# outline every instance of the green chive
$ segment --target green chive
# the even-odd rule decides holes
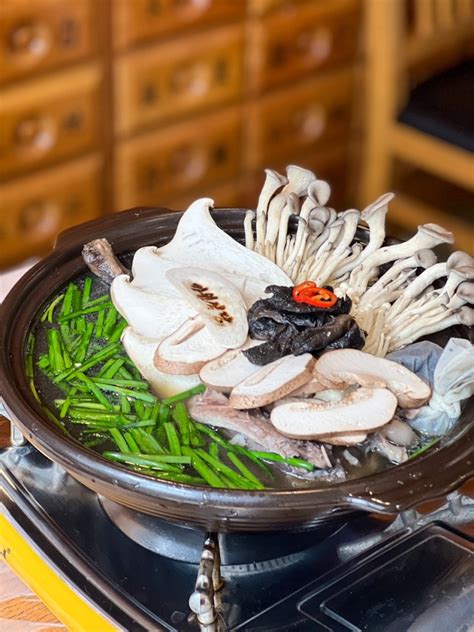
[[[264,487],[260,480],[251,472],[233,452],[229,451],[227,454],[228,459],[232,462],[234,466],[238,469],[245,478],[255,484],[256,488],[263,489]]]
[[[76,362],[83,362],[87,355],[89,347],[92,337],[94,329],[93,323],[87,323],[85,331],[80,343],[74,356]]]
[[[97,305],[83,309],[79,309],[76,311],[66,314],[58,319],[58,323],[63,323],[74,319],[78,319],[81,315],[82,316],[96,312],[101,312],[113,305],[110,301],[109,303],[105,303]]]
[[[128,451],[128,446],[120,431],[116,428],[111,428],[110,430],[110,434],[120,451],[123,452],[127,453]]]
[[[131,432],[127,431],[125,431],[123,435],[126,442],[131,452],[135,454],[140,454],[140,450]]]
[[[164,427],[169,447],[171,454],[178,456],[182,454],[178,436],[176,430],[175,426],[169,422],[165,422]]]
[[[144,466],[153,469],[157,469],[174,472],[178,472],[181,470],[174,464],[163,462],[158,462],[138,455],[132,454],[128,451],[126,451],[122,454],[108,451],[103,453],[104,457],[117,462],[128,463],[135,465]]]
[[[94,395],[98,401],[104,405],[108,410],[113,410],[113,406],[103,394],[100,389],[89,377],[82,373],[78,373],[77,377],[85,383],[86,385]]]
[[[198,394],[203,393],[206,389],[205,385],[200,384],[192,388],[162,400],[162,404],[169,405],[183,400],[188,399],[192,396]]]
[[[83,310],[87,305],[89,301],[92,285],[92,278],[90,277],[86,277],[83,288],[81,300],[81,306]]]
[[[204,480],[211,486],[217,488],[226,488],[227,486],[223,479],[216,474],[192,449],[187,446],[183,446],[182,451],[185,456],[191,456],[193,467]]]
[[[148,402],[153,403],[156,401],[156,397],[149,393],[142,392],[140,391],[136,391],[118,386],[96,381],[94,384],[104,391],[125,395],[133,399],[137,399]]]
[[[413,452],[409,454],[409,459],[411,459],[415,458],[419,456],[425,452],[438,443],[441,439],[441,437],[436,437],[417,449]]]
[[[239,488],[253,488],[256,486],[251,481],[245,478],[240,474],[236,473],[233,469],[224,464],[219,460],[214,458],[203,449],[197,449],[196,454],[210,465],[219,475],[223,475],[230,481]],[[258,481],[258,485],[261,489],[261,485]]]
[[[172,414],[173,418],[176,422],[180,431],[181,439],[183,445],[190,445],[190,424],[188,414],[185,405],[181,402],[176,403],[176,404]]]
[[[255,451],[251,451],[254,455],[262,459],[269,461],[283,463],[310,471],[314,471],[314,464],[302,459],[296,458],[285,458],[278,454],[269,452]]]
[[[104,321],[103,336],[107,338],[112,332],[114,330],[118,314],[118,313],[113,305],[108,311]]]
[[[95,336],[98,340],[102,337],[103,327],[105,315],[105,310],[101,310],[98,315],[96,322],[95,332]]]

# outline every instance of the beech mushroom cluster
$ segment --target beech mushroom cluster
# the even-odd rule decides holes
[[[384,194],[362,211],[351,209],[338,213],[328,205],[331,187],[308,170],[291,165],[287,169],[286,177],[268,169],[255,214],[249,210],[245,222],[246,246],[274,261],[296,284],[308,280],[320,286],[331,285],[338,296],[349,296],[352,301],[351,314],[367,335],[364,350],[382,357],[424,336],[456,324],[473,325],[474,311],[470,306],[474,301],[474,264],[471,256],[462,252],[452,253],[447,262],[439,263],[432,248],[444,243],[453,244],[453,234],[436,224],[421,225],[414,236],[404,242],[386,246],[385,218],[394,193]],[[368,241],[364,245],[357,239],[356,231],[360,225],[368,229]],[[297,221],[296,231],[289,231],[291,217]],[[438,287],[442,278],[446,278],[445,287]],[[380,274],[380,268],[388,266],[388,270]]]

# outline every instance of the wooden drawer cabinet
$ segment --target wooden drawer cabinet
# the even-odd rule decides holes
[[[71,62],[81,60],[94,54],[97,49],[97,35],[96,31],[97,21],[92,14],[96,0],[1,0],[0,7],[0,83],[24,78],[32,74],[55,68]]]
[[[282,161],[287,164],[296,157],[305,155],[319,146],[343,139],[348,139],[351,121],[350,106],[353,90],[353,72],[349,69],[341,69],[324,78],[293,86],[291,91],[281,91],[268,96],[252,107],[249,112],[249,124],[250,130],[247,155],[252,168],[263,168]]]
[[[254,21],[249,31],[250,39],[249,67],[250,73],[249,80],[252,90],[265,90],[295,79],[324,67],[334,66],[353,57],[357,46],[358,31],[353,28],[359,6],[358,0],[331,0],[331,2],[316,1],[302,6],[297,11],[292,4],[284,10]]]
[[[16,174],[85,152],[100,144],[100,74],[98,68],[90,67],[51,78],[38,80],[21,86],[15,86],[4,90],[0,104],[0,180]]]
[[[183,38],[124,56],[117,62],[115,94],[117,130],[124,135],[153,124],[159,124],[167,120],[222,104],[238,97],[242,89],[243,43],[243,27],[237,26],[212,30],[212,37],[206,34]]]
[[[241,131],[241,117],[239,109],[232,108],[213,115],[201,117],[120,143],[117,150],[116,173],[116,208],[121,209],[134,206],[152,204],[161,205],[177,199],[182,200],[184,192],[197,189],[201,191],[200,197],[207,195],[208,185],[232,178],[237,178],[241,167],[240,145]]]
[[[233,180],[225,183],[215,184],[210,184],[187,192],[183,195],[173,198],[164,200],[163,205],[176,211],[185,210],[195,200],[201,197],[208,197],[214,200],[215,208],[224,207],[238,207],[241,203],[241,189],[237,180]]]
[[[0,266],[5,266],[22,257],[26,257],[52,246],[57,233],[69,226],[89,220],[99,215],[102,209],[101,191],[101,159],[96,155],[84,159],[78,160],[61,167],[44,171],[40,174],[23,178],[0,187]]]
[[[114,41],[115,48],[122,49],[131,45],[159,37],[168,37],[182,31],[196,27],[201,27],[229,21],[241,19],[245,13],[245,2],[241,1],[217,0],[115,0],[113,13]]]

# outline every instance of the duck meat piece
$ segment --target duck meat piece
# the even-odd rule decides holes
[[[106,238],[100,238],[92,241],[84,245],[82,251],[82,256],[84,261],[91,271],[94,274],[102,280],[109,284],[118,276],[130,273],[121,263],[115,255],[111,245]]]
[[[300,332],[292,337],[290,348],[291,352],[295,355],[300,355],[307,352],[314,353],[326,349],[332,343],[345,335],[353,320],[348,314],[342,314],[335,317],[329,322],[322,326]]]
[[[204,394],[192,397],[187,402],[188,411],[192,418],[202,423],[236,432],[243,435],[260,446],[265,450],[277,453],[286,458],[296,457],[303,458],[314,464],[317,468],[324,469],[333,467],[324,447],[309,441],[296,440],[288,438],[278,432],[262,414],[234,409],[229,406],[227,397],[221,393],[208,389]]]

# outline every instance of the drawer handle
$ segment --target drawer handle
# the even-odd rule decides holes
[[[43,117],[35,116],[21,120],[17,125],[14,134],[17,144],[23,150],[29,151],[33,150],[41,152],[46,152],[54,145],[56,137],[55,128],[51,121]]]
[[[313,106],[304,110],[297,111],[294,115],[293,120],[294,127],[299,135],[306,140],[314,140],[320,137],[326,129],[327,119],[326,113],[323,107],[319,106]]]
[[[51,48],[51,34],[49,28],[43,24],[36,22],[30,21],[17,24],[11,31],[8,37],[9,47],[14,54],[21,57],[27,57],[39,59],[45,56]]]
[[[194,96],[201,96],[209,92],[211,81],[211,68],[203,63],[191,65],[184,65],[175,69],[170,78],[171,87],[174,92],[180,94],[188,94]]]
[[[19,233],[31,238],[37,239],[47,235],[53,234],[57,229],[59,225],[59,217],[60,215],[58,207],[53,202],[44,200],[35,200],[30,202],[20,210],[18,218],[18,229]]]
[[[331,54],[333,46],[333,35],[331,29],[324,26],[320,26],[314,30],[302,32],[296,39],[296,45],[299,54],[303,54],[308,56],[320,63],[326,60]]]
[[[169,167],[170,177],[177,178],[183,178],[189,182],[196,182],[200,180],[206,172],[208,165],[208,158],[205,152],[201,148],[194,146],[183,146],[178,148],[169,155]]]

